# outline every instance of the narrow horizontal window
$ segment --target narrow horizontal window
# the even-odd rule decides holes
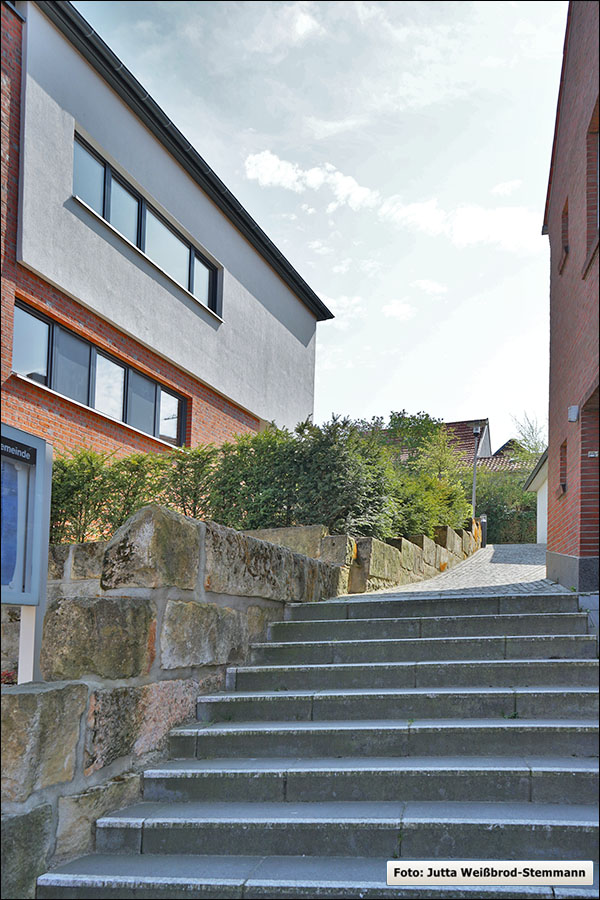
[[[156,215],[147,209],[145,227],[145,253],[174,279],[184,286],[188,285],[189,256],[190,250]]]
[[[109,221],[121,234],[134,244],[138,243],[138,230],[139,202],[137,198],[117,181],[112,178],[110,193],[110,214]]]
[[[94,408],[107,415],[119,420],[123,419],[125,376],[125,368],[99,353],[96,355]]]
[[[208,306],[210,305],[212,291],[211,289],[213,272],[203,262],[197,255],[194,258],[193,292],[194,296],[204,304]]]
[[[90,344],[61,328],[55,328],[55,338],[53,368],[52,388],[67,397],[83,404],[88,405],[90,358]]]
[[[105,168],[103,164],[76,140],[74,147],[74,193],[79,197],[100,215],[104,215],[104,196]]]
[[[160,412],[159,437],[173,443],[177,443],[179,435],[179,424],[181,420],[181,400],[163,389],[160,390]]]
[[[129,424],[138,429],[150,433],[155,433],[156,384],[149,379],[131,369],[129,380],[128,413],[127,419]]]
[[[157,438],[178,445],[184,443],[186,410],[186,400],[128,365],[112,358],[88,342],[49,319],[32,313],[18,300],[14,312],[13,371],[46,385],[58,393]]]
[[[49,328],[48,324],[35,316],[31,315],[19,307],[15,307],[14,314],[13,347],[13,354],[12,369],[17,372],[42,384],[47,384],[48,368]]]
[[[185,238],[163,220],[129,184],[106,162],[101,160],[83,140],[76,136],[74,154],[74,193],[101,216],[175,281],[191,293],[204,305],[215,312],[217,308],[216,291],[217,283],[215,267]]]

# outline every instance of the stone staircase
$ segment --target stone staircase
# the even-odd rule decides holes
[[[97,821],[95,854],[62,866],[38,879],[38,898],[235,898],[594,897],[593,888],[403,888],[386,886],[386,859],[597,859],[597,752],[598,662],[595,636],[587,634],[587,614],[578,612],[577,597],[560,594],[428,599],[391,594],[288,606],[289,620],[271,626],[270,642],[253,646],[251,665],[228,669],[227,693],[199,697],[196,722],[172,730],[170,762],[145,772],[143,802]]]

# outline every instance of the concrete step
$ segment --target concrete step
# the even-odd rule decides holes
[[[374,720],[354,721],[221,723],[217,725],[190,724],[172,729],[170,736],[171,758],[271,757],[275,756],[287,758],[337,756],[343,757],[388,756],[392,757],[461,755],[476,756],[517,756],[542,753],[553,756],[596,757],[598,753],[598,726],[595,720],[491,719]]]
[[[429,858],[491,857],[511,859],[517,854],[529,859],[553,859],[558,845],[564,859],[596,859],[598,842],[598,811],[596,806],[525,803],[389,801],[330,801],[314,803],[238,802],[140,803],[98,820],[96,824],[96,845],[99,852],[156,853],[271,855],[363,856]]]
[[[433,598],[431,592],[421,595],[415,593],[352,595],[341,599],[309,603],[290,604],[286,606],[286,619],[297,621],[304,620],[331,620],[380,617],[389,618],[421,616],[488,615],[511,613],[533,613],[578,612],[578,597],[572,594],[544,594],[487,595],[466,597],[456,590],[455,596],[448,596],[448,592]]]
[[[259,643],[251,646],[251,664],[256,665],[282,665],[375,662],[385,662],[466,659],[538,658],[542,659],[561,658],[596,658],[596,639],[594,635],[536,635],[512,637],[452,637],[335,641],[320,641],[284,643]]]
[[[278,642],[297,642],[335,640],[366,640],[395,638],[458,637],[472,636],[558,634],[587,634],[587,613],[571,613],[468,615],[452,616],[353,619],[333,621],[321,620],[296,622],[292,621],[275,623],[269,628],[269,639]]]
[[[197,719],[202,722],[262,720],[317,721],[341,719],[462,718],[476,717],[533,718],[554,718],[559,719],[592,718],[598,714],[598,689],[591,687],[483,688],[421,687],[398,689],[351,689],[319,691],[242,692],[200,695],[197,702]]]
[[[257,666],[231,667],[227,672],[227,689],[246,691],[258,690],[331,689],[428,687],[440,686],[519,687],[543,685],[550,686],[594,686],[598,684],[598,659],[555,659],[551,660],[527,659],[458,661],[335,664],[325,665]]]
[[[597,898],[597,888],[566,889],[547,887],[399,887],[386,885],[386,857],[264,856],[157,855],[144,853],[138,855],[96,854],[65,864],[39,878],[37,896],[41,900],[57,900],[61,898],[114,898],[120,900],[155,898],[162,900],[188,900],[195,897],[208,898],[262,900],[329,898],[361,898],[365,900],[469,900],[545,900],[570,897],[588,900]]]
[[[403,801],[416,800],[459,801],[467,797],[481,801],[525,802],[585,804],[598,793],[598,761],[591,759],[533,757],[491,757],[331,758],[287,759],[283,758],[183,760],[167,762],[143,773],[143,800],[152,802],[225,801],[232,798],[245,801],[316,802],[326,797],[338,801],[385,801],[395,797]]]

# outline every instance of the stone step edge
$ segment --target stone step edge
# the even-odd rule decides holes
[[[593,696],[599,693],[600,688],[586,685],[516,686],[434,686],[387,688],[349,688],[314,690],[286,689],[271,691],[241,691],[237,692],[227,691],[211,694],[200,694],[197,698],[197,704],[205,703],[209,704],[263,700],[300,700],[323,698],[413,697],[438,695],[451,697],[457,695],[472,696],[476,695],[503,694],[514,696],[535,694],[546,696],[572,694]]]
[[[477,620],[482,619],[489,620],[508,619],[513,620],[517,619],[532,618],[536,620],[543,620],[549,617],[574,617],[587,620],[587,612],[574,610],[574,611],[559,611],[516,613],[496,613],[484,614],[480,613],[468,614],[395,616],[388,617],[329,619],[283,620],[271,622],[270,627],[278,626],[291,627],[311,625],[331,625],[353,623],[393,623],[423,621],[458,620]]]
[[[298,863],[298,857],[243,857],[249,861],[249,871],[243,875],[227,878],[209,877],[152,875],[152,869],[165,857],[155,854],[145,854],[144,873],[111,875],[111,866],[123,867],[123,856],[103,855],[99,858],[106,862],[105,871],[101,873],[63,873],[59,869],[40,876],[37,883],[40,888],[95,888],[106,891],[108,879],[116,887],[150,889],[156,885],[159,890],[166,887],[190,889],[205,886],[230,888],[257,887],[284,891],[283,896],[289,896],[288,891],[300,888],[302,897],[307,897],[306,890],[313,887],[317,890],[324,886],[344,892],[339,896],[364,897],[366,891],[377,891],[366,896],[388,898],[417,898],[422,894],[430,898],[434,889],[440,898],[450,899],[457,894],[457,886],[400,888],[387,886],[385,876],[387,859],[364,859],[365,867],[382,873],[380,877],[367,877],[367,872],[344,880],[343,873],[348,867],[348,858],[332,857],[300,857],[301,864],[316,865],[323,871],[308,876],[299,872],[297,878],[267,878],[254,871],[262,864],[287,860],[292,870]],[[564,896],[564,892],[557,893],[551,888],[534,886],[529,888],[472,886],[460,888],[461,895],[483,898],[487,895],[530,898],[534,900]],[[196,872],[204,861],[219,861],[214,857],[205,857],[191,854],[185,859]],[[578,888],[578,896],[586,899],[598,896],[596,890],[591,888]],[[82,869],[94,857],[81,858]],[[357,867],[364,860],[355,857]],[[406,863],[419,861],[403,858]],[[139,863],[139,857],[130,858]]]
[[[267,648],[279,648],[333,645],[337,646],[353,644],[358,645],[374,644],[407,643],[413,644],[427,641],[448,643],[450,641],[474,642],[500,640],[517,640],[564,639],[592,642],[596,642],[596,635],[588,634],[551,634],[481,635],[455,636],[436,636],[392,638],[355,639],[351,640],[333,639],[321,641],[273,641],[252,643],[249,645],[251,650],[263,650]]]

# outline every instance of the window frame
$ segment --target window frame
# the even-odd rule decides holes
[[[217,297],[217,266],[209,260],[201,250],[184,235],[120,173],[76,131],[73,140],[104,166],[103,211],[100,217],[119,234],[123,234],[110,222],[110,211],[112,180],[116,181],[138,200],[138,223],[135,246],[175,283],[191,294],[200,305],[219,316]],[[146,253],[146,211],[151,212],[174,236],[186,246],[188,254],[187,284],[183,284]],[[209,272],[209,294],[208,303],[204,303],[193,293],[194,279],[194,263],[196,256]],[[125,234],[121,236],[131,243]],[[74,197],[79,196],[73,191]]]
[[[175,446],[185,446],[185,438],[187,426],[188,399],[172,388],[167,386],[85,338],[16,297],[14,306],[27,314],[42,321],[48,326],[47,375],[44,383],[32,379],[28,379],[33,383],[49,389],[71,401],[84,406],[113,421],[153,438]],[[87,402],[83,403],[57,391],[55,385],[56,355],[56,342],[59,329],[66,332],[86,344],[89,348],[88,379]],[[122,419],[117,419],[95,407],[96,363],[98,354],[124,370],[124,379],[122,413]],[[154,384],[154,431],[151,433],[138,428],[128,422],[129,408],[130,372],[134,372]],[[177,399],[180,404],[180,413],[177,428],[177,436],[175,440],[160,436],[160,391],[164,391]],[[28,376],[18,374],[24,378]]]

